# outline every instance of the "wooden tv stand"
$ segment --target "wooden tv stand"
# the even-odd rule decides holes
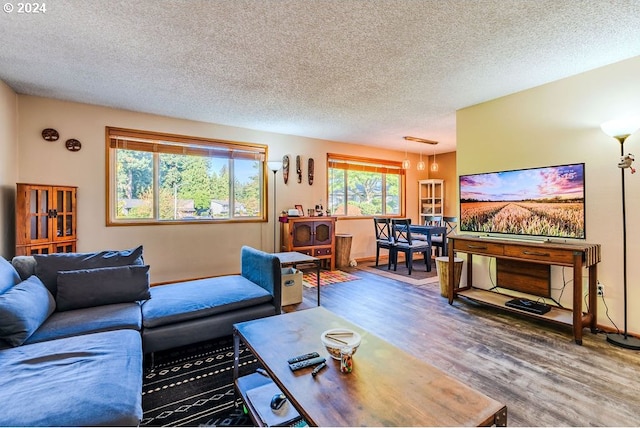
[[[582,328],[589,327],[592,333],[596,333],[597,313],[597,265],[600,261],[600,245],[584,243],[554,243],[526,242],[507,239],[486,238],[469,235],[458,235],[448,237],[449,243],[449,275],[448,296],[449,304],[452,304],[455,297],[460,296],[479,302],[506,310],[561,324],[572,325],[575,343],[582,345]],[[503,259],[553,265],[573,267],[573,306],[570,310],[552,306],[551,312],[541,315],[505,306],[505,302],[514,297],[503,294],[473,287],[472,273],[473,255],[479,255]],[[454,282],[454,254],[456,253],[467,253],[467,286],[461,287]],[[588,267],[588,284],[589,296],[587,313],[582,311],[582,267]]]

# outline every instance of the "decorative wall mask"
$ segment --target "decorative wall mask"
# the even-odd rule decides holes
[[[59,139],[59,135],[58,131],[52,128],[47,128],[42,131],[42,138],[46,141],[56,141]]]
[[[298,183],[301,183],[302,181],[302,175],[301,156],[299,155],[297,156],[296,157],[296,168],[298,176]]]
[[[309,185],[312,185],[313,184],[314,176],[314,160],[313,158],[309,158],[308,161],[308,181]]]
[[[289,171],[289,157],[290,156],[287,155],[283,156],[283,168],[282,166],[283,171],[283,175],[284,183],[286,184],[288,183]]]
[[[81,148],[81,143],[79,140],[75,139],[70,139],[66,141],[65,146],[69,151],[74,151],[72,152],[79,151]]]

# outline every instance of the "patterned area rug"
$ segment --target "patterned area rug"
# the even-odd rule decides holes
[[[140,426],[253,426],[250,418],[244,415],[242,401],[235,402],[233,382],[233,339],[230,337],[222,339],[157,353],[154,371],[146,370],[143,382],[143,419]],[[260,366],[255,357],[241,342],[240,355],[240,376],[253,372]]]
[[[413,263],[413,267],[411,275],[408,274],[408,270],[405,266],[404,261],[400,261],[397,265],[397,270],[388,270],[386,260],[380,261],[378,266],[376,267],[375,262],[369,263],[357,267],[359,269],[380,275],[392,279],[414,285],[421,285],[433,283],[439,281],[435,262],[432,263],[430,272],[427,272],[423,259],[415,259]]]
[[[323,286],[338,283],[356,280],[361,278],[343,271],[337,270],[332,271],[326,270],[321,270],[320,275],[320,285]],[[317,287],[317,278],[316,269],[303,271],[303,285],[308,288],[313,288]]]

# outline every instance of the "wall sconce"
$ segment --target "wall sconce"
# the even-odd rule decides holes
[[[640,339],[628,335],[627,324],[627,244],[626,221],[626,210],[625,201],[626,197],[625,188],[625,169],[630,168],[632,160],[628,164],[621,161],[625,158],[624,143],[626,139],[640,128],[640,117],[630,117],[606,122],[601,125],[602,131],[620,142],[620,148],[621,162],[617,165],[621,169],[622,211],[623,233],[623,294],[624,316],[624,333],[618,332],[614,334],[607,334],[607,341],[612,344],[621,347],[634,350],[640,350]]]

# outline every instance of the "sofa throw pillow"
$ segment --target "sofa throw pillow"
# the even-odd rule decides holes
[[[12,346],[20,346],[39,328],[55,309],[55,301],[52,295],[42,283],[39,278],[34,275],[16,285],[0,296],[0,337]]]
[[[36,261],[36,266],[35,273],[54,296],[57,294],[57,282],[58,272],[65,271],[109,267],[133,265],[143,265],[143,246],[132,249],[119,251],[112,250],[90,253],[58,253],[43,255],[35,255],[33,256]]]
[[[150,299],[149,284],[149,265],[143,266],[133,266],[111,267],[59,272],[57,281],[58,287],[56,302],[58,311],[63,311],[111,304],[133,302]]]
[[[21,281],[19,274],[11,263],[2,257],[0,255],[0,294],[2,294]]]

